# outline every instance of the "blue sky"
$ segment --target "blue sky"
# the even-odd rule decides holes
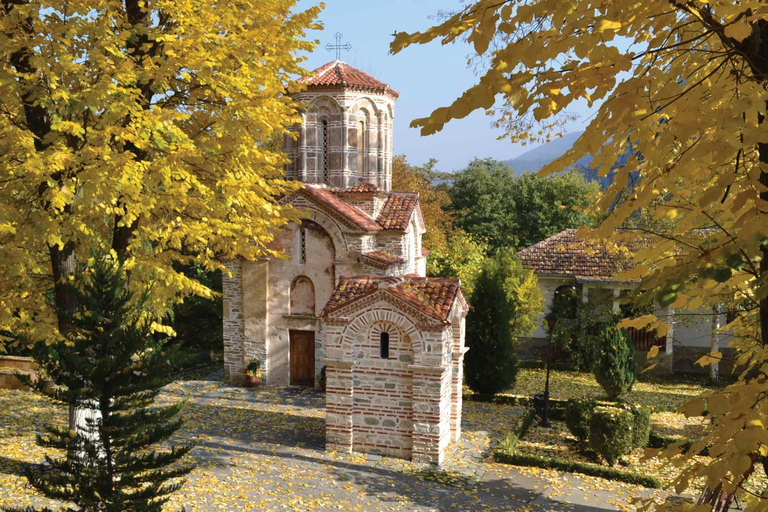
[[[342,60],[389,84],[402,94],[396,103],[394,143],[395,154],[405,154],[412,164],[423,164],[430,158],[437,158],[439,171],[461,170],[474,157],[491,157],[502,160],[516,157],[531,148],[496,140],[500,132],[491,126],[491,118],[479,111],[464,119],[450,122],[441,133],[422,138],[417,130],[408,127],[413,119],[429,115],[434,109],[448,104],[476,80],[473,72],[465,67],[470,48],[463,44],[443,46],[437,43],[409,48],[394,56],[389,54],[389,44],[395,31],[413,31],[425,29],[438,21],[433,17],[440,9],[449,10],[462,6],[457,0],[390,0],[382,1],[360,0],[328,0],[320,18],[324,25],[323,32],[311,32],[312,36],[320,40],[320,46],[310,55],[306,66],[312,70],[335,58],[335,54],[325,50],[325,44],[334,42],[334,33],[341,32],[345,42],[352,43],[352,50],[342,53]],[[583,129],[584,117],[566,131],[577,131]],[[319,3],[311,0],[298,0],[301,8]]]

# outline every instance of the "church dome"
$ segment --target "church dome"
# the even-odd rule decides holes
[[[308,90],[324,90],[340,88],[364,91],[391,96],[395,99],[399,96],[398,92],[392,90],[390,86],[340,60],[334,60],[314,70],[311,75],[298,79],[299,83],[306,84]]]

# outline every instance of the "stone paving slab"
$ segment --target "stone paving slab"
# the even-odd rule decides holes
[[[522,411],[513,407],[466,402],[462,441],[450,454],[444,466],[436,470],[398,459],[326,452],[324,446],[325,427],[324,394],[309,389],[264,387],[256,390],[231,387],[213,378],[209,380],[176,382],[166,387],[161,396],[162,401],[186,400],[184,428],[174,437],[173,442],[194,441],[197,447],[190,453],[198,465],[182,489],[172,497],[165,510],[173,512],[271,510],[313,511],[336,510],[365,511],[576,511],[629,510],[626,504],[630,497],[645,492],[634,486],[551,471],[505,466],[488,461],[491,440],[508,430]],[[3,463],[4,457],[11,461],[23,457],[0,452],[0,499],[10,491],[22,493],[16,503],[40,503],[19,475],[9,474],[14,465]],[[40,402],[39,418],[59,413],[56,409],[42,410],[49,406]],[[32,430],[26,429],[27,442],[32,443]],[[18,395],[18,400],[27,400],[34,395]]]

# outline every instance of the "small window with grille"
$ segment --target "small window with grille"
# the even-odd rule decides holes
[[[380,332],[380,359],[389,359],[390,349],[390,336],[388,332]]]
[[[300,263],[305,265],[306,261],[306,229],[303,228],[299,230],[300,236]]]
[[[328,183],[329,173],[329,155],[330,151],[329,142],[329,129],[327,120],[322,120],[322,159],[323,179],[325,183]]]

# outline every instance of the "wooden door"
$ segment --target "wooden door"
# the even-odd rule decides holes
[[[304,331],[290,330],[290,383],[293,385],[314,386],[315,335],[314,331]]]

